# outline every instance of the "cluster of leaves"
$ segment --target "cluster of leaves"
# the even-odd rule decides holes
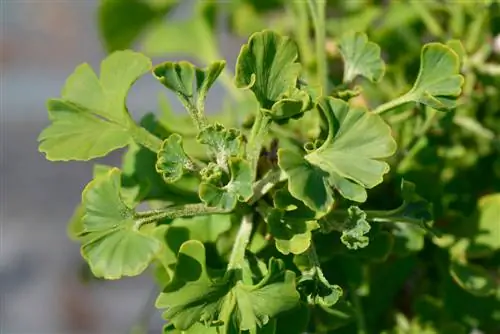
[[[500,52],[492,40],[500,34],[500,4],[493,2],[392,2],[382,5],[366,1],[199,1],[192,19],[163,22],[179,2],[172,0],[102,0],[99,11],[102,36],[110,55],[102,61],[99,75],[87,64],[80,65],[68,79],[59,97],[47,102],[51,124],[39,135],[40,150],[51,161],[91,160],[126,147],[121,168],[95,164],[94,179],[87,185],[69,228],[70,236],[81,244],[81,252],[94,276],[112,280],[140,274],[150,267],[162,291],[156,302],[167,322],[163,333],[436,333],[481,331],[488,334],[500,331],[500,134],[498,103],[500,99]],[[159,114],[148,114],[137,124],[125,104],[129,89],[143,75],[150,75],[177,97],[188,116],[175,115],[162,95]],[[221,58],[215,31],[222,20],[234,36],[250,36],[239,52],[233,76]],[[207,95],[216,82],[221,82],[231,94],[222,112],[214,114],[204,112]],[[174,53],[192,57],[199,66],[183,61],[152,64],[149,57]],[[139,37],[143,54],[127,50]]]

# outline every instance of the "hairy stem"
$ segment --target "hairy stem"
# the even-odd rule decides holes
[[[199,132],[206,126],[207,122],[206,118],[204,114],[204,101],[200,100],[195,106],[189,98],[181,94],[178,94],[180,100],[183,105],[188,112],[196,126]]]
[[[271,122],[271,118],[267,116],[260,110],[257,113],[254,123],[251,130],[248,146],[247,157],[250,162],[252,168],[253,174],[253,178],[255,181],[257,165],[264,140],[266,136],[270,126]]]
[[[133,123],[129,129],[135,142],[145,147],[154,153],[158,153],[161,149],[162,141],[161,139],[152,134],[144,128]]]
[[[251,205],[254,204],[261,198],[269,191],[280,182],[285,181],[287,177],[285,173],[283,173],[281,169],[277,168],[272,170],[271,170],[261,179],[254,183],[253,188],[253,194],[248,203]]]
[[[253,227],[253,214],[246,214],[243,218],[235,240],[233,248],[230,257],[227,269],[229,270],[234,269],[241,269],[243,265],[245,256],[245,252],[248,245]]]
[[[328,92],[328,83],[327,62],[325,46],[326,42],[325,23],[325,14],[326,0],[308,0],[308,4],[309,10],[314,27],[315,33],[316,52],[317,66],[317,70],[318,84],[320,84],[323,89],[323,91]]]
[[[147,211],[139,212],[135,214],[136,221],[136,225],[139,227],[146,224],[156,222],[163,219],[171,219],[183,217],[189,217],[201,215],[221,213],[226,213],[227,211],[219,208],[211,207],[207,207],[203,204],[199,203],[200,204],[185,204],[187,205],[168,207],[163,209],[159,209]]]

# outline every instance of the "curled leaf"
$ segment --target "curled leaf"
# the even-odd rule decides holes
[[[341,212],[333,211],[329,214],[321,219],[321,229],[323,233],[329,233],[332,231],[337,231],[342,233],[341,238],[342,243],[349,249],[354,250],[366,247],[369,243],[369,239],[367,235],[370,231],[371,227],[367,220],[367,214],[357,206],[350,206],[347,210],[347,212]]]
[[[243,138],[239,130],[233,129],[226,129],[223,125],[216,123],[216,124],[207,126],[198,134],[197,139],[201,143],[209,146],[213,154],[216,158],[217,164],[223,168],[227,168],[227,161],[229,157],[236,157],[241,156],[243,147]]]
[[[236,68],[235,82],[237,87],[251,89],[259,102],[263,112],[276,121],[283,121],[301,114],[312,107],[310,95],[306,91],[296,88],[301,66],[297,61],[298,53],[295,43],[290,39],[270,30],[265,30],[253,34],[247,43],[242,48],[238,57]]]
[[[242,46],[240,53],[237,60],[235,78],[236,86],[240,88],[247,88],[252,90],[260,104],[262,108],[270,110],[273,104],[280,99],[282,95],[288,93],[290,89],[295,88],[301,67],[297,61],[298,57],[298,53],[296,45],[290,38],[281,36],[280,34],[269,30],[255,33],[250,37],[248,43]]]
[[[357,206],[352,206],[348,208],[348,218],[344,225],[342,233],[341,240],[349,249],[356,249],[363,248],[368,246],[369,240],[366,235],[370,230],[370,226],[366,219],[366,213]]]
[[[156,171],[162,175],[165,182],[170,183],[178,181],[183,175],[185,171],[195,171],[195,165],[186,154],[182,146],[182,137],[177,134],[172,134],[163,142],[160,151],[158,152],[156,166]]]
[[[204,100],[208,91],[214,83],[217,78],[225,67],[225,61],[220,61],[214,62],[206,68],[199,68],[188,62],[184,61],[178,62],[165,62],[156,66],[153,70],[154,76],[165,86],[177,94],[187,98],[192,98],[196,96],[199,100]]]
[[[239,158],[230,158],[229,163],[230,181],[224,185],[220,182],[222,177],[221,175],[222,171],[217,169],[217,165],[210,167],[210,171],[205,171],[206,176],[204,176],[205,182],[200,183],[199,192],[200,199],[208,206],[221,208],[229,211],[234,209],[238,200],[245,201],[249,199],[252,195],[252,170],[248,162]]]
[[[315,266],[310,269],[302,272],[302,275],[298,282],[298,288],[303,294],[307,296],[307,300],[309,304],[330,307],[337,303],[343,294],[342,289],[337,285],[331,285],[325,277],[320,267]]]

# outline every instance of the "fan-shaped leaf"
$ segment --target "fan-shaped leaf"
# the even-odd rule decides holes
[[[270,318],[297,305],[299,299],[295,287],[295,275],[291,272],[284,269],[283,261],[271,259],[269,263],[268,273],[257,285],[247,285],[241,279],[241,273],[237,270],[228,271],[223,277],[215,278],[210,277],[207,272],[205,249],[200,242],[192,240],[184,243],[180,249],[173,279],[165,288],[156,301],[156,307],[161,308],[167,308],[163,315],[168,320],[179,330],[187,330],[200,322],[208,326],[222,327],[222,332],[226,332],[236,325],[238,330],[255,333],[269,322]]]
[[[381,52],[380,48],[376,43],[368,41],[366,34],[357,32],[344,34],[339,43],[339,49],[344,61],[344,77],[343,82],[346,83],[353,81],[357,75],[361,75],[373,82],[378,82],[384,74],[385,69],[385,65],[381,57]]]
[[[464,81],[463,76],[459,74],[460,68],[460,60],[458,55],[448,46],[438,43],[429,43],[422,48],[419,73],[412,89],[403,96],[405,100],[412,101],[424,104],[438,110],[444,110],[451,109],[456,107],[456,99],[461,93],[461,87]]]
[[[39,150],[45,153],[48,160],[87,160],[106,155],[111,151],[125,146],[133,140],[130,125],[132,121],[125,105],[126,96],[131,85],[151,68],[151,60],[144,55],[127,50],[115,52],[102,61],[100,79],[88,64],[83,64],[76,68],[73,74],[68,78],[62,91],[60,99],[52,99],[48,101],[49,118],[53,122],[50,126],[43,130],[38,139],[40,143]]]
[[[333,195],[332,188],[337,189],[341,195],[348,199],[360,202],[365,202],[367,196],[365,188],[372,188],[382,182],[383,176],[389,169],[389,165],[379,159],[391,156],[396,151],[396,144],[391,136],[389,126],[378,116],[358,108],[349,109],[349,105],[341,100],[328,97],[319,99],[318,108],[328,117],[329,127],[329,134],[322,146],[311,151],[304,157],[289,150],[280,149],[278,153],[279,159],[279,165],[289,178],[288,185],[291,194],[302,201],[313,210],[326,213],[333,203]]]
[[[121,186],[120,179],[121,172],[114,167],[104,176],[99,177],[88,184],[83,193],[82,199],[84,210],[83,223],[85,235],[82,247],[82,255],[87,260],[94,275],[108,279],[117,279],[123,276],[136,276],[146,269],[154,255],[160,250],[161,244],[157,239],[140,231],[136,225],[134,218],[134,211],[123,202],[120,193]]]

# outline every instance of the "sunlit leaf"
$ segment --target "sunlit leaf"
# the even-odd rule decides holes
[[[476,247],[486,248],[490,251],[487,253],[491,253],[496,250],[500,249],[500,193],[496,193],[481,197],[478,206],[479,210],[478,229],[477,233],[473,237],[473,245]]]
[[[68,78],[62,91],[60,99],[52,99],[48,101],[49,117],[52,124],[41,132],[38,139],[40,143],[39,150],[45,154],[48,160],[87,160],[103,156],[114,150],[125,146],[132,141],[132,135],[130,127],[132,120],[125,106],[126,96],[131,85],[151,68],[151,60],[144,55],[130,51],[117,51],[102,61],[99,79],[88,64],[83,64],[77,67],[72,75]]]
[[[424,104],[438,110],[446,110],[455,108],[457,105],[456,101],[461,92],[461,87],[464,81],[463,76],[459,74],[460,68],[460,57],[449,47],[439,43],[429,43],[422,48],[419,73],[411,90],[400,99],[407,101],[411,101]]]
[[[106,176],[100,177],[89,183],[82,194],[82,205],[84,209],[83,224],[86,237],[81,249],[83,257],[87,260],[94,275],[108,279],[117,279],[123,276],[136,276],[146,269],[153,257],[161,248],[160,242],[153,237],[140,231],[134,218],[134,210],[126,205],[123,201],[120,194],[120,171],[114,167]]]
[[[288,186],[291,194],[301,200],[313,210],[326,213],[333,204],[333,188],[337,189],[344,198],[359,202],[364,202],[367,196],[365,188],[372,188],[382,182],[384,174],[388,172],[389,164],[379,160],[390,156],[396,151],[396,145],[391,135],[389,126],[378,116],[358,108],[349,108],[348,104],[341,100],[327,97],[319,99],[318,106],[329,120],[329,133],[327,138],[320,147],[311,151],[304,157],[288,150],[280,149],[278,153],[280,166],[289,178]]]

